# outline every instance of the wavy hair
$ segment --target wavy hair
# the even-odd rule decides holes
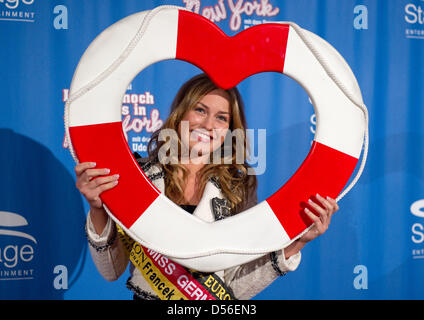
[[[257,183],[255,175],[248,175],[249,166],[246,162],[248,154],[248,145],[246,135],[246,119],[244,111],[244,104],[238,89],[235,87],[224,91],[228,92],[231,114],[231,119],[228,132],[223,147],[210,154],[210,161],[199,171],[200,182],[199,189],[202,193],[206,184],[211,179],[218,183],[224,196],[229,200],[233,212],[237,212],[238,207],[242,209],[251,190],[256,188]],[[160,129],[153,133],[148,145],[148,161],[159,162],[159,150],[167,141],[161,141],[160,132],[164,129],[172,129],[177,132],[180,123],[186,112],[194,108],[203,97],[215,89],[221,89],[212,82],[206,74],[199,74],[182,85],[171,104],[170,114]],[[187,170],[181,162],[161,163],[165,171],[165,195],[177,204],[184,204],[184,188],[188,174]],[[180,137],[178,139],[178,150],[182,150]],[[220,161],[215,160],[220,157]]]

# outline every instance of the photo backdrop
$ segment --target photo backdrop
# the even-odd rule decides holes
[[[254,299],[424,299],[424,79],[424,0],[181,0],[170,1],[106,0],[78,1],[74,0],[0,0],[0,299],[131,299],[133,294],[125,287],[128,271],[116,282],[107,282],[98,273],[88,252],[84,229],[88,205],[75,187],[74,162],[64,141],[64,106],[74,71],[81,56],[92,40],[107,27],[130,14],[168,4],[185,7],[210,19],[230,36],[252,26],[268,22],[291,21],[325,39],[341,53],[356,76],[369,112],[370,145],[366,167],[357,185],[341,201],[327,233],[307,245],[302,251],[302,261],[297,270],[279,278]],[[249,128],[253,129],[254,166],[260,174],[258,196],[261,201],[276,191],[296,170],[307,154],[314,136],[316,119],[306,91],[293,80],[276,73],[262,73],[249,77],[238,85],[245,102]],[[153,127],[166,119],[171,102],[180,85],[201,70],[183,61],[162,61],[144,70],[132,81],[123,100],[122,113],[123,128],[131,149],[143,155]]]

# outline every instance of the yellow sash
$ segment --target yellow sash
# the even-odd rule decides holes
[[[161,300],[235,300],[234,296],[232,292],[216,274],[191,273],[185,268],[164,256],[150,249],[144,247],[127,235],[122,228],[117,225],[118,235],[131,261]]]

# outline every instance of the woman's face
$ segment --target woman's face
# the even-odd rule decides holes
[[[229,98],[228,94],[222,90],[216,89],[206,95],[194,106],[185,113],[179,125],[179,134],[182,142],[189,150],[191,156],[205,155],[212,152],[221,146],[228,131],[231,120],[231,114]]]

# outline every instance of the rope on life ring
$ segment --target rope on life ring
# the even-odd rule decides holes
[[[123,230],[141,244],[165,255],[185,266],[200,271],[211,272],[242,264],[285,247],[308,231],[313,222],[301,214],[303,202],[316,193],[342,199],[357,182],[364,169],[368,150],[368,113],[355,77],[347,64],[337,51],[321,38],[291,22],[264,24],[247,29],[232,37],[226,36],[216,25],[199,15],[176,6],[162,6],[149,11],[141,12],[120,20],[100,34],[87,49],[80,61],[73,77],[69,98],[65,106],[65,130],[70,152],[75,161],[95,161],[99,167],[109,167],[113,173],[120,173],[120,185],[101,195],[106,211]],[[121,111],[122,98],[129,83],[141,70],[154,63],[167,59],[179,59],[192,63],[206,72],[216,84],[224,88],[230,88],[252,74],[268,71],[276,71],[297,80],[309,94],[317,115],[317,128],[312,147],[307,157],[291,179],[273,195],[256,206],[235,216],[212,223],[207,223],[186,213],[167,198],[149,181],[134,159],[122,132]],[[363,154],[360,167],[352,182],[343,190],[358,162],[363,147]],[[137,202],[122,200],[136,198],[138,190],[144,190],[143,197]],[[245,54],[245,61],[236,55],[241,49]],[[219,59],[222,65],[212,62]],[[219,48],[213,53],[210,48]]]

